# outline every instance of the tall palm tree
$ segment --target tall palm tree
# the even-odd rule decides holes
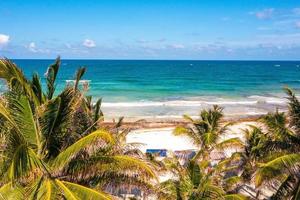
[[[265,143],[267,139],[264,132],[263,131],[260,127],[253,126],[251,125],[250,127],[244,130],[243,130],[245,137],[244,147],[241,151],[235,152],[227,159],[225,160],[230,163],[231,163],[236,166],[241,173],[241,177],[243,182],[247,183],[251,183],[254,173],[257,168],[257,162],[258,162],[262,159],[265,154]]]
[[[198,146],[199,150],[194,159],[207,159],[210,153],[214,150],[222,149],[228,147],[236,146],[237,147],[241,147],[244,145],[239,138],[233,138],[227,139],[222,141],[221,135],[222,137],[228,128],[233,123],[228,123],[222,126],[223,113],[223,109],[215,104],[212,109],[204,110],[201,111],[199,118],[195,120],[188,116],[189,115],[184,115],[184,117],[189,123],[185,126],[178,126],[174,131],[174,135],[184,135],[190,138],[193,143]]]
[[[288,96],[288,118],[282,113],[269,114],[262,119],[268,128],[268,140],[265,145],[269,154],[264,163],[261,163],[259,168],[256,173],[255,181],[257,186],[267,183],[272,184],[276,191],[274,193],[271,199],[300,199],[300,103],[291,89],[286,88],[285,90]]]
[[[239,193],[243,191],[248,196],[256,200],[261,193],[260,188],[254,188],[252,182],[255,173],[258,168],[258,163],[265,159],[267,146],[266,145],[267,138],[261,127],[250,125],[247,129],[243,130],[245,136],[244,147],[239,151],[233,153],[230,157],[226,158],[220,162],[219,162],[218,166],[225,167],[227,166],[226,172],[229,174],[236,174],[226,179],[228,181],[234,184],[235,187],[230,186],[233,192]]]
[[[100,117],[100,103],[96,104],[96,108],[92,119],[88,119],[90,126],[83,132],[79,133],[77,127],[79,122],[74,119],[79,110],[85,111],[84,103],[86,99],[78,87],[78,82],[85,70],[81,69],[76,73],[76,81],[74,87],[67,87],[55,97],[55,81],[61,60],[57,59],[56,63],[49,67],[47,81],[47,92],[43,92],[38,76],[34,75],[33,80],[29,81],[15,64],[8,60],[0,60],[0,77],[7,82],[8,90],[0,99],[0,135],[1,139],[0,154],[0,199],[109,199],[113,198],[106,192],[121,186],[133,186],[149,190],[152,182],[156,180],[156,176],[151,167],[141,157],[126,155],[121,151],[117,151],[116,145],[118,144],[117,137],[108,130],[99,127],[97,123]],[[85,115],[90,117],[90,112]]]
[[[220,150],[233,145],[240,148],[243,144],[239,138],[233,138],[225,140],[222,140],[222,136],[231,124],[220,125],[223,117],[222,108],[215,106],[211,109],[201,111],[199,119],[195,120],[186,115],[184,117],[189,123],[185,126],[176,127],[174,131],[174,135],[184,135],[190,138],[193,143],[198,147],[196,154],[192,159],[188,161],[187,165],[181,165],[179,161],[175,158],[171,159],[171,161],[167,159],[167,168],[172,172],[175,177],[160,184],[160,195],[162,199],[181,199],[185,200],[204,199],[243,199],[246,197],[236,194],[230,192],[229,182],[233,180],[234,176],[229,179],[225,179],[224,176],[227,166],[225,162],[221,162],[220,165],[211,166],[210,155],[213,150]]]

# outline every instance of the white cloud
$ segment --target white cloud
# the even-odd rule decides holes
[[[180,44],[172,44],[167,46],[173,49],[183,49],[186,47],[184,45]]]
[[[272,17],[274,13],[274,8],[270,8],[266,9],[259,11],[252,13],[254,12],[250,13],[253,14],[259,19],[268,19]]]
[[[92,40],[88,39],[85,39],[82,44],[84,46],[88,48],[91,48],[96,47],[96,43]]]
[[[159,39],[151,40],[141,39],[137,39],[136,42],[141,44],[150,43],[162,43],[166,41],[166,39],[165,38],[161,38]]]
[[[0,35],[0,46],[3,46],[9,43],[10,39],[10,36],[9,35],[1,34]]]
[[[50,53],[50,50],[48,49],[44,49],[38,48],[36,44],[34,43],[36,42],[31,42],[27,45],[29,46],[25,46],[30,52],[37,53]]]
[[[35,53],[38,52],[37,47],[36,49],[36,44],[34,42],[30,42],[27,48],[28,48],[28,50]]]

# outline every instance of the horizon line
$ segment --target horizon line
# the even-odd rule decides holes
[[[63,60],[93,60],[98,61],[96,60],[103,61],[255,61],[279,61],[286,61],[299,62],[300,60],[300,59],[141,59],[121,58],[64,58],[60,57],[62,61]],[[7,59],[14,60],[55,60],[57,57],[53,58],[9,58]],[[1,57],[3,58],[7,58],[8,57]]]

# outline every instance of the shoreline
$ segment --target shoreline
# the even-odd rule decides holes
[[[123,129],[130,129],[131,131],[141,129],[152,129],[169,128],[173,128],[180,125],[184,125],[188,123],[185,119],[181,118],[181,119],[168,118],[164,119],[152,118],[141,119],[131,118],[124,118],[122,125]],[[255,116],[246,116],[226,117],[225,115],[225,119],[221,122],[225,123],[228,122],[240,123],[247,122],[257,122],[257,120],[263,115],[257,115]],[[104,127],[112,127],[118,120],[118,118],[114,119],[109,118],[103,121],[102,124]]]

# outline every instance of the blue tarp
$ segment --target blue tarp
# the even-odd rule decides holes
[[[146,153],[154,154],[158,155],[162,157],[166,157],[167,155],[167,150],[165,149],[148,149],[147,148]]]

